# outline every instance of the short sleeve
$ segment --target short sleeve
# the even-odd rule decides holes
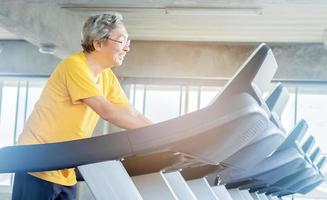
[[[73,104],[77,104],[80,103],[79,100],[87,98],[101,95],[94,81],[93,80],[91,72],[88,67],[87,65],[82,62],[71,61],[69,62],[65,62],[64,66],[62,66],[63,68],[63,73],[67,89],[70,96]]]
[[[111,70],[110,69],[109,75],[110,83],[109,90],[107,96],[107,100],[111,102],[113,104],[117,106],[126,107],[129,105],[129,101],[119,82],[117,78]]]

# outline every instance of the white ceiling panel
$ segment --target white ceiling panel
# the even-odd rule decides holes
[[[97,3],[81,4],[62,4],[63,9],[67,9],[76,14],[85,18],[90,15],[113,11],[117,11],[122,13],[131,38],[135,40],[166,40],[189,41],[207,41],[230,42],[258,42],[262,41],[271,42],[295,42],[318,43],[322,41],[323,30],[327,29],[327,1],[310,1],[301,0],[290,1],[279,1],[174,1],[137,1],[137,4],[133,1],[112,1],[106,4]]]
[[[225,42],[252,42],[301,43],[321,43],[323,39],[323,33],[327,28],[327,0],[174,0],[109,0],[59,0],[54,2],[49,0],[30,0],[27,2],[33,2],[46,3],[60,8],[84,19],[91,15],[112,11],[117,11],[123,14],[131,39],[136,40],[173,41],[202,41]],[[0,39],[15,38],[15,36],[7,32],[0,29]],[[14,2],[25,2],[17,0]]]

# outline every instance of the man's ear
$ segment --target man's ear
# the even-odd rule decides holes
[[[102,46],[102,42],[98,41],[93,41],[93,46],[95,50],[100,50]]]

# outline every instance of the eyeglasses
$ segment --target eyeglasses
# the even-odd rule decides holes
[[[122,41],[113,39],[109,37],[107,39],[115,42],[120,44],[122,48],[129,47],[130,43],[130,40],[124,40]]]

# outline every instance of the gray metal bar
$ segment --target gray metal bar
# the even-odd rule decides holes
[[[178,86],[180,87],[180,91],[179,104],[179,116],[183,115],[182,114],[182,104],[183,94],[183,90],[182,86]]]
[[[139,77],[124,77],[124,78],[121,83],[128,84],[146,84],[165,85],[182,85],[186,86],[191,85],[197,86],[204,85],[213,86],[217,86],[217,84],[222,86],[226,84],[229,79],[224,78],[222,79],[205,78],[201,79],[191,78],[159,78]]]
[[[144,89],[143,100],[143,111],[142,112],[144,113],[141,113],[145,115],[146,109],[146,97],[147,89],[147,85],[144,85]]]
[[[27,114],[28,99],[29,95],[29,81],[26,81],[26,91],[25,98],[24,113],[24,124],[26,122]]]
[[[297,121],[297,115],[298,111],[297,113],[298,108],[297,110],[298,106],[298,87],[296,87],[295,90],[295,94],[294,109],[294,125],[296,125]]]
[[[2,81],[0,81],[0,119],[1,121],[1,117],[2,103],[2,97],[4,82]]]
[[[133,84],[133,106],[135,106],[136,90],[136,84]]]
[[[159,78],[139,77],[123,77],[125,78],[121,82],[127,83],[148,84],[169,85],[180,85],[207,86],[222,86],[226,84],[230,79],[228,78],[207,78],[209,77],[203,78]],[[295,80],[279,79],[274,79],[270,82],[274,83],[278,83],[279,82],[284,83],[282,84],[286,86],[303,85],[327,85],[327,81],[325,80],[307,80],[299,79]]]
[[[15,118],[13,139],[13,143],[15,146],[16,142],[17,131],[18,121],[18,114],[19,106],[20,90],[21,83],[19,80],[18,84],[16,100],[16,105]],[[13,183],[13,178],[14,178],[13,174],[11,174],[10,179],[10,185],[14,184]]]
[[[13,142],[15,146],[16,143],[17,132],[18,120],[19,104],[20,99],[20,95],[21,81],[18,82],[18,83],[16,102],[16,107],[15,118],[14,129]]]
[[[47,78],[51,75],[50,74],[42,73],[38,74],[22,73],[0,73],[0,78],[4,77],[7,78]]]
[[[198,94],[197,105],[197,109],[199,109],[201,104],[200,105],[201,101],[201,86],[199,86],[198,89]]]
[[[230,78],[173,78],[160,78],[138,77],[118,77],[122,83],[130,83],[135,84],[133,83],[146,84],[154,84],[177,85],[204,85],[208,86],[213,85],[211,86],[225,85]],[[286,85],[327,85],[327,80],[310,80],[298,79],[294,80],[280,79],[274,79],[270,82],[275,83],[280,82]],[[19,73],[0,73],[0,78],[4,77],[5,78],[48,78],[51,74],[41,74]]]
[[[190,87],[186,86],[185,99],[185,113],[188,113],[188,109],[189,99],[189,88]]]

